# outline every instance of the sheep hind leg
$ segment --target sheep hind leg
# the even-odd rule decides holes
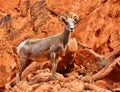
[[[20,65],[18,71],[16,75],[16,79],[17,83],[21,81],[21,75],[24,70],[31,62],[30,60],[30,62],[26,60],[28,59],[26,58],[20,58]]]
[[[56,53],[52,52],[50,55],[52,63],[52,80],[57,80],[57,78],[55,77],[57,66],[57,64]]]

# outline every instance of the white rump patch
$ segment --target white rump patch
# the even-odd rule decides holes
[[[20,49],[24,46],[27,40],[26,40],[22,42],[21,42],[17,48],[17,52],[19,56],[19,53]]]

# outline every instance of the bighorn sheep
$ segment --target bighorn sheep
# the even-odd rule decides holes
[[[23,71],[27,66],[29,61],[26,60],[33,58],[31,59],[34,59],[43,58],[47,60],[51,59],[52,63],[52,78],[53,80],[58,79],[55,76],[57,65],[57,58],[61,53],[65,51],[70,38],[71,32],[75,31],[74,30],[74,24],[78,22],[79,18],[76,14],[73,14],[71,18],[70,18],[65,14],[64,14],[60,16],[60,20],[62,20],[65,24],[66,25],[63,33],[61,34],[53,35],[49,37],[38,39],[28,39],[24,41],[21,43],[20,44],[17,48],[17,52],[20,58],[20,65],[18,71],[16,75],[17,79],[17,81],[18,83],[21,79],[21,74]],[[38,61],[41,62],[42,62],[43,59],[42,59],[40,60]]]

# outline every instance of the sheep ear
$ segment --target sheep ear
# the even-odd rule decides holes
[[[72,13],[72,17],[75,21],[76,24],[79,20],[79,16],[78,15],[74,13],[73,15]]]
[[[67,14],[63,14],[61,15],[60,16],[60,21],[64,21],[62,22],[66,23],[66,19],[68,18]]]

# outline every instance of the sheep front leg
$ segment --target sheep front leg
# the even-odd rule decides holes
[[[56,54],[55,52],[51,52],[50,55],[50,56],[52,63],[52,78],[53,80],[57,80],[57,78],[55,76],[57,67],[57,63]]]

